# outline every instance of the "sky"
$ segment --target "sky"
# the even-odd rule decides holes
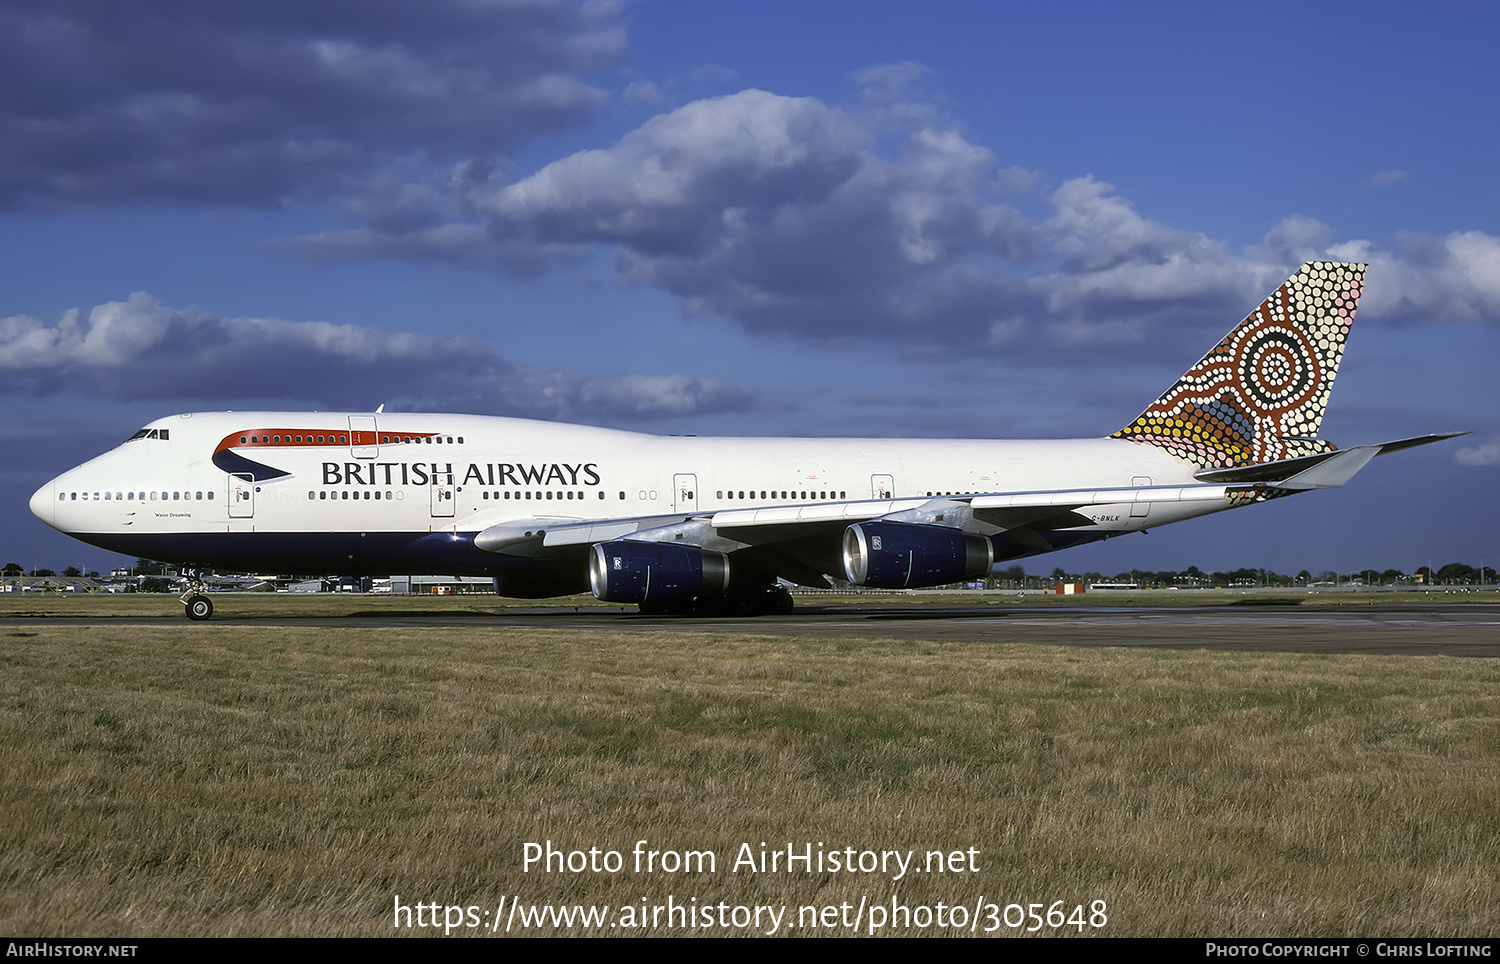
[[[1348,485],[1024,562],[1031,571],[1266,567],[1284,572],[1500,563],[1500,419],[1493,370],[1500,357],[1500,58],[1500,9],[1488,4],[1093,4],[484,0],[263,2],[0,0],[0,406],[0,557],[31,567],[109,569],[124,560],[51,531],[26,511],[34,488],[168,413],[233,409],[467,411],[698,435],[1031,438],[1104,436],[1127,424],[1305,260],[1368,261],[1367,285],[1322,430],[1341,447],[1450,430],[1469,436],[1377,459]]]

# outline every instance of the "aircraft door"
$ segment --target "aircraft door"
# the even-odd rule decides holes
[[[889,499],[894,497],[894,487],[893,476],[886,474],[877,474],[871,476],[872,498],[877,499]]]
[[[1130,514],[1132,518],[1144,518],[1148,516],[1150,508],[1150,503],[1145,501],[1136,501],[1132,505]],[[1144,487],[1152,485],[1152,480],[1150,477],[1138,476],[1132,478],[1132,485],[1136,487]]]
[[[350,415],[348,419],[350,435],[351,456],[355,458],[372,459],[378,457],[378,437],[375,416],[356,416]]]
[[[452,476],[435,475],[430,487],[431,511],[432,518],[440,518],[453,517],[455,513],[455,487],[451,480]]]
[[[697,511],[698,504],[696,495],[697,487],[695,474],[675,474],[674,479],[674,509],[678,512],[693,512]]]
[[[229,518],[254,518],[254,496],[255,488],[253,476],[249,474],[230,474],[228,478]]]

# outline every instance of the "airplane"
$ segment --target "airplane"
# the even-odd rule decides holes
[[[419,413],[190,413],[154,420],[118,447],[45,483],[30,500],[32,512],[50,526],[97,547],[187,567],[306,575],[422,573],[489,576],[501,596],[536,598],[592,591],[600,600],[638,605],[642,612],[741,615],[790,612],[793,600],[781,583],[827,588],[835,577],[866,588],[923,588],[984,577],[996,564],[1346,482],[1375,456],[1464,434],[1446,433],[1341,449],[1317,435],[1363,285],[1366,265],[1311,261],[1294,274],[1133,422],[1104,439],[1016,441],[655,436],[611,429],[486,416]],[[181,598],[190,619],[209,619],[214,608],[197,580]]]

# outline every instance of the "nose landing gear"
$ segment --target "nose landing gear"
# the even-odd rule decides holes
[[[210,619],[213,613],[213,606],[211,601],[207,596],[199,594],[188,594],[183,597],[186,616],[191,620],[202,621]]]
[[[212,617],[214,608],[210,599],[203,594],[204,584],[197,569],[185,568],[180,571],[187,582],[187,589],[179,599],[183,604],[187,618],[194,621],[205,621]]]

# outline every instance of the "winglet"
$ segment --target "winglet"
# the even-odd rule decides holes
[[[1362,288],[1366,265],[1310,261],[1285,282],[1219,344],[1130,425],[1111,436],[1157,446],[1195,465],[1218,468],[1253,465],[1335,451],[1333,444],[1316,438]]]

